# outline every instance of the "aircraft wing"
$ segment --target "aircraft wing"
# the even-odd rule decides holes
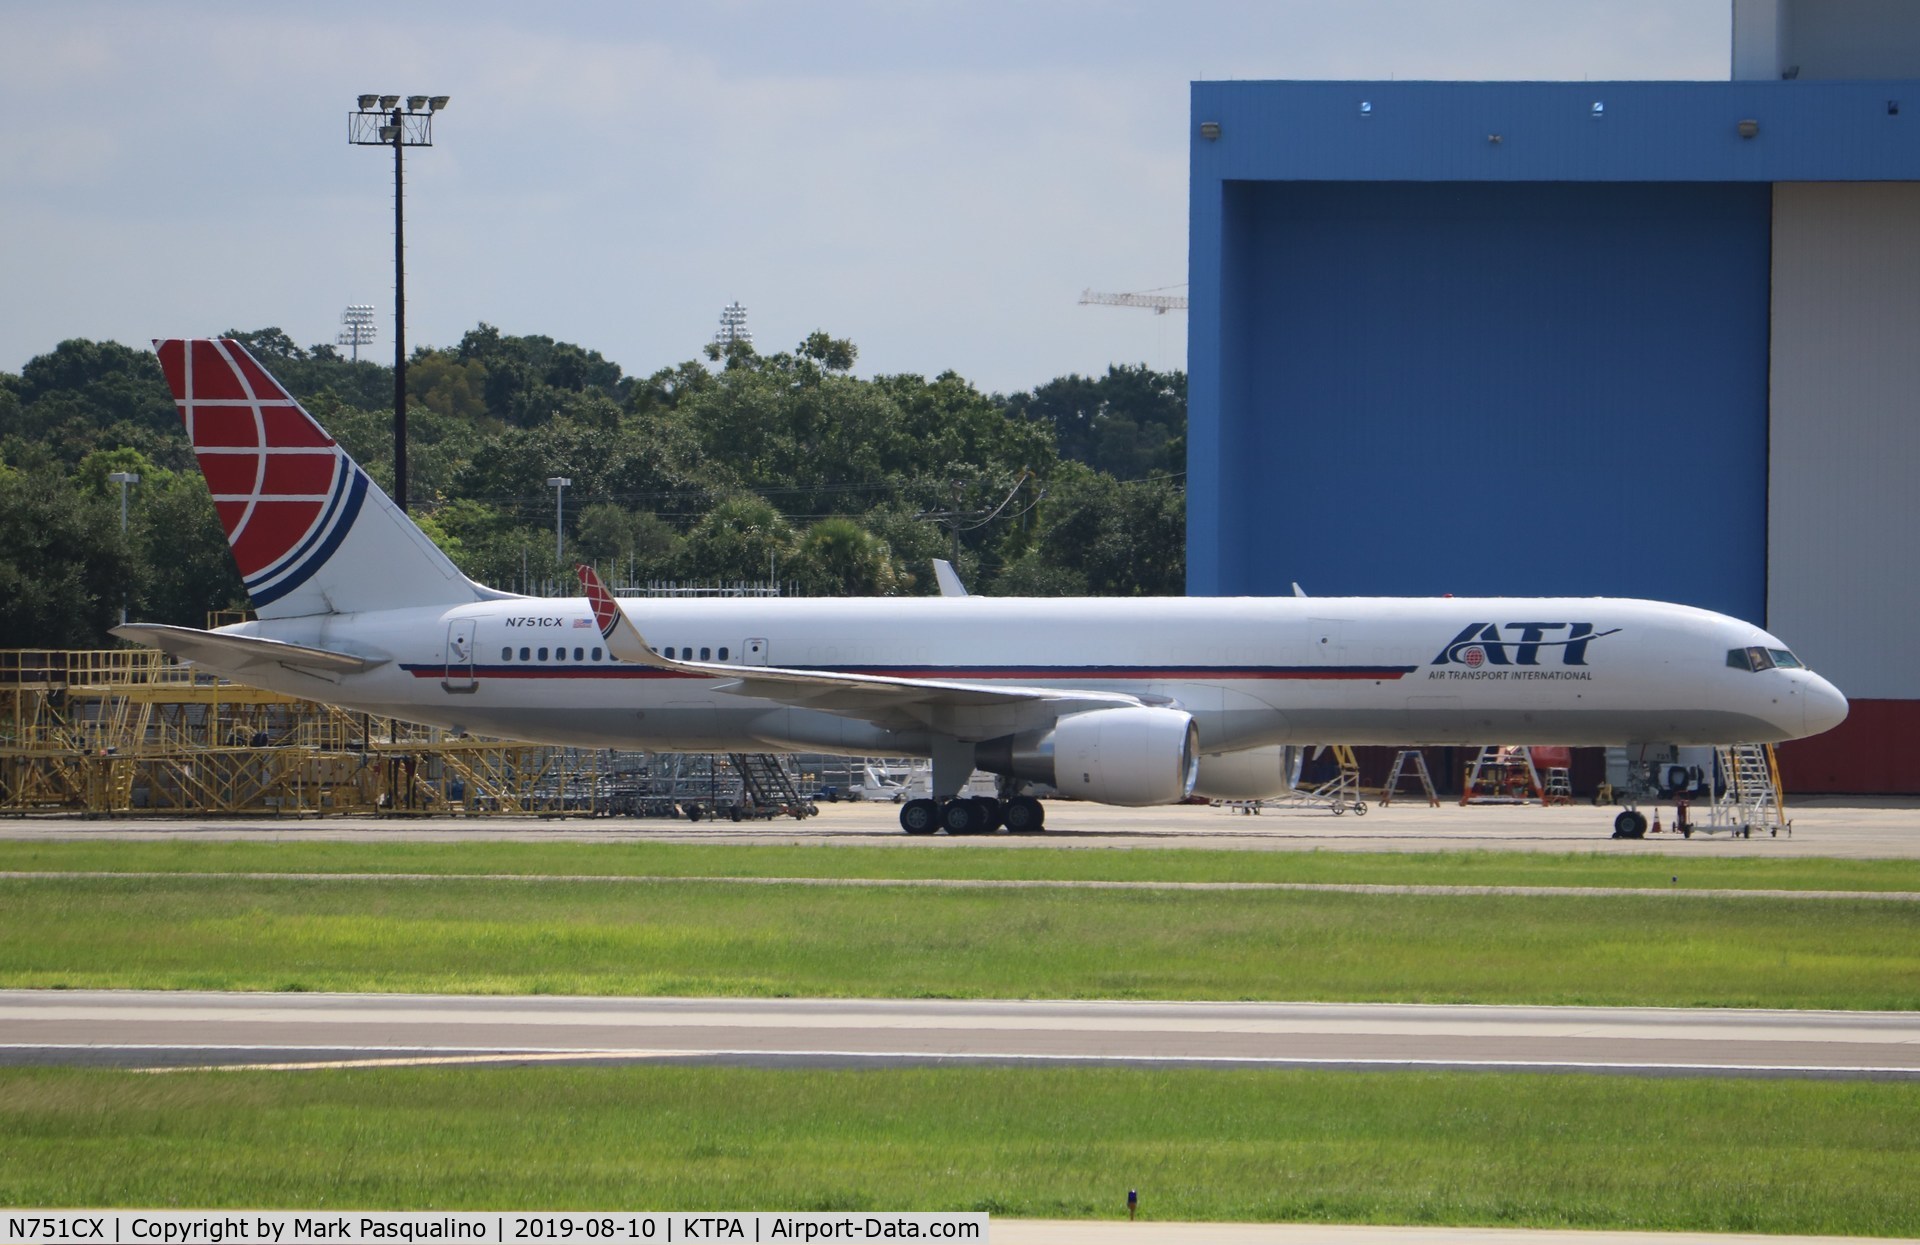
[[[813,670],[674,660],[663,657],[652,648],[591,567],[582,564],[576,569],[610,652],[618,659],[669,671],[727,680],[716,690],[872,722],[887,728],[924,726],[965,739],[988,738],[1045,727],[1063,715],[1092,709],[1141,706],[1148,701],[1122,693],[980,684]]]
[[[366,657],[259,637],[219,633],[172,625],[135,623],[113,627],[111,633],[129,641],[160,650],[173,657],[202,664],[221,672],[237,672],[258,665],[279,665],[310,673],[343,674],[363,672],[387,663],[387,659]]]

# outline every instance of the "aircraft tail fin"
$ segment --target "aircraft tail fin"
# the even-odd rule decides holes
[[[266,618],[459,604],[503,595],[470,582],[240,343],[226,339],[157,340],[154,345],[257,615]]]

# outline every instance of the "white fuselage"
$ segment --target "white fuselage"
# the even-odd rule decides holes
[[[857,599],[649,598],[621,602],[652,648],[691,660],[997,685],[1121,692],[1188,711],[1208,754],[1285,743],[1412,744],[1487,743],[1596,745],[1778,741],[1823,731],[1845,716],[1845,698],[1808,669],[1737,670],[1727,662],[1730,649],[1785,646],[1754,625],[1692,607],[1607,598],[1250,598],[1026,599],[970,597]],[[223,629],[384,660],[368,673],[324,676],[286,667],[250,667],[235,678],[313,699],[472,733],[568,745],[690,751],[787,750],[925,756],[929,732],[909,726],[884,729],[854,715],[777,703],[728,689],[738,682],[612,660],[585,599],[512,598],[463,605],[257,621]]]

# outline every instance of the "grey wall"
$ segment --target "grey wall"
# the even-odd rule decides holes
[[[1732,77],[1737,80],[1770,79],[1792,70],[1798,80],[1841,79],[1895,79],[1920,77],[1920,7],[1911,0],[1734,0],[1732,11]]]
[[[1920,657],[1915,657],[1915,620],[1920,617],[1920,185],[1909,183],[1781,183],[1774,190],[1768,554],[1768,626],[1852,697],[1920,699]]]

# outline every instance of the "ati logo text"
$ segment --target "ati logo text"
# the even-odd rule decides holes
[[[1557,650],[1562,666],[1585,666],[1587,647],[1592,640],[1617,633],[1619,628],[1597,632],[1589,622],[1509,622],[1502,627],[1493,623],[1474,623],[1463,629],[1433,660],[1433,665],[1462,665],[1476,669],[1486,666],[1539,666],[1542,650]]]

